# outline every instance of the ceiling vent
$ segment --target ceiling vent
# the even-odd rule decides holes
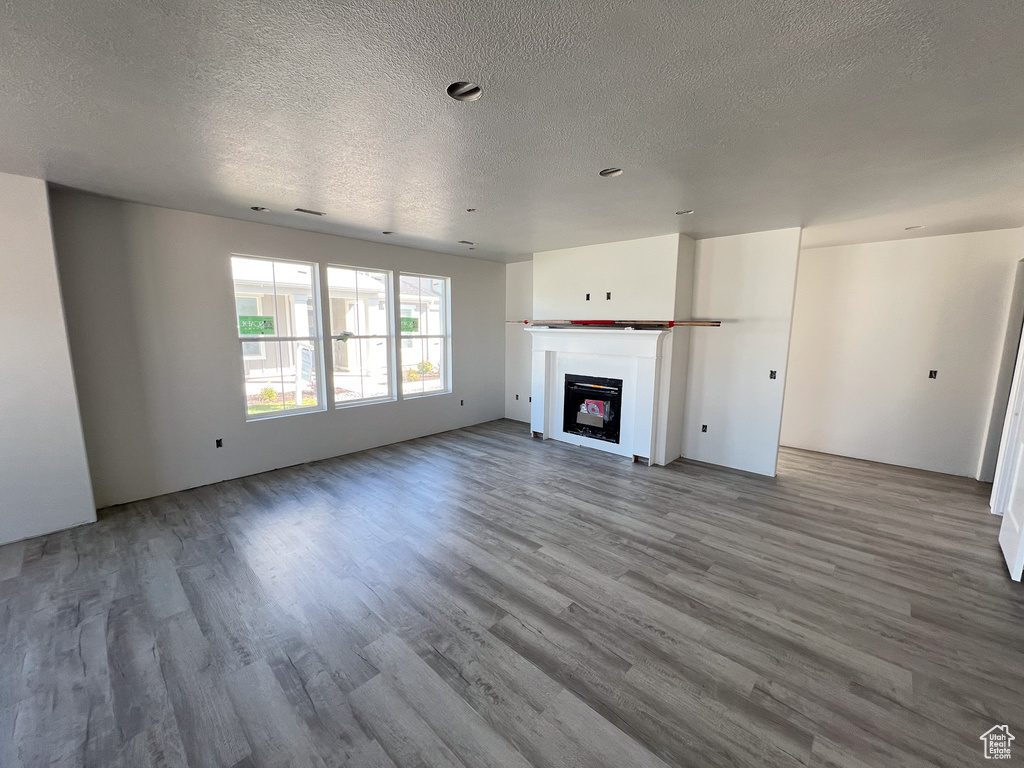
[[[456,100],[465,102],[479,100],[482,95],[482,89],[477,84],[469,82],[460,81],[455,82],[448,86],[447,93],[450,97]]]
[[[295,211],[296,212],[318,216],[326,216],[326,213],[310,209],[300,208],[296,208]]]

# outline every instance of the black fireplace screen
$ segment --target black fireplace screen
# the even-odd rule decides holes
[[[563,432],[619,444],[622,380],[579,375],[566,374],[565,380]]]

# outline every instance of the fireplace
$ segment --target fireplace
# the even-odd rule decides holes
[[[557,440],[663,466],[678,457],[683,429],[681,421],[682,408],[672,406],[679,401],[679,389],[685,382],[686,350],[681,348],[679,357],[672,357],[677,341],[689,339],[676,335],[678,329],[639,330],[619,329],[527,327],[533,339],[531,430],[535,437]],[[617,419],[610,433],[596,437],[580,428],[593,426],[579,422],[577,415],[587,399],[613,403],[604,413]],[[567,378],[618,388],[618,398],[605,390],[574,389],[571,394],[566,386]],[[566,399],[583,393],[587,394],[570,407],[571,419],[566,420]]]
[[[565,374],[563,432],[582,436],[615,444],[619,444],[623,380],[581,375]]]

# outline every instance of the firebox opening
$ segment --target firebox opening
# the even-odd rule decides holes
[[[617,444],[619,444],[622,380],[579,375],[566,374],[565,380],[563,432]]]

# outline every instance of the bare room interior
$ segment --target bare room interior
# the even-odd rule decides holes
[[[1024,4],[1005,2],[812,2],[417,3],[54,0],[0,8],[0,272],[3,276],[0,430],[0,767],[5,768],[667,768],[956,768],[1024,757],[1024,490]]]

